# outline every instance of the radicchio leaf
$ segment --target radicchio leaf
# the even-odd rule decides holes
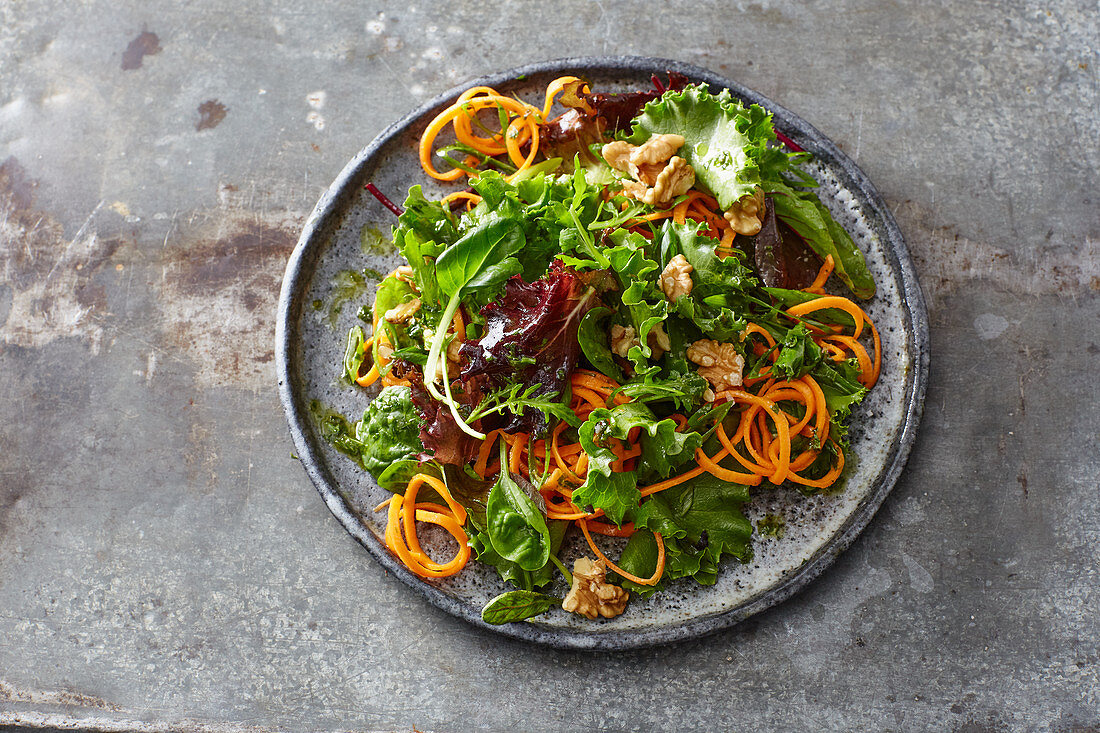
[[[404,360],[394,360],[392,374],[399,379],[406,379],[410,382],[412,403],[420,413],[421,423],[419,437],[425,451],[419,456],[420,460],[434,460],[441,464],[464,465],[476,455],[479,444],[459,428],[448,408],[445,404],[434,399],[427,391],[423,383],[423,377],[419,368]]]
[[[484,378],[491,389],[502,389],[515,384],[540,385],[532,396],[559,398],[564,392],[580,355],[577,333],[580,321],[594,301],[593,292],[582,283],[576,273],[555,262],[547,276],[528,284],[518,275],[506,282],[504,296],[480,310],[485,322],[484,336],[480,340],[464,342],[461,352],[469,361],[460,374],[464,384]],[[507,411],[503,416],[504,424],[497,426],[509,432],[544,433],[548,426],[546,416],[536,410],[526,410],[520,416]]]

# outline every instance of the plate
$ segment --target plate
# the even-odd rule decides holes
[[[434,605],[481,628],[512,637],[564,648],[619,650],[687,639],[727,628],[790,597],[823,572],[864,528],[898,479],[913,442],[921,414],[928,369],[927,312],[908,252],[892,215],[863,172],[828,139],[802,119],[755,92],[704,69],[674,61],[632,56],[563,59],[521,67],[472,81],[434,99],[390,126],[350,161],[317,204],[288,263],[278,307],[276,355],[280,394],[301,462],[335,517],[383,566]],[[316,414],[326,408],[356,419],[369,397],[341,382],[341,358],[347,331],[356,321],[358,306],[371,301],[373,286],[360,275],[365,267],[384,274],[401,262],[386,238],[396,219],[363,188],[368,181],[399,202],[411,184],[422,183],[427,196],[438,198],[451,189],[424,176],[415,153],[418,139],[427,123],[467,88],[481,84],[537,101],[550,80],[566,73],[584,77],[600,92],[649,88],[651,75],[671,70],[772,111],[776,129],[816,157],[810,169],[821,182],[821,198],[862,249],[878,285],[878,294],[864,306],[880,330],[883,342],[883,370],[878,384],[852,416],[850,434],[854,467],[843,493],[807,498],[786,489],[762,492],[745,511],[754,522],[767,514],[785,520],[783,537],[754,537],[754,560],[745,564],[727,561],[716,585],[705,587],[685,578],[645,601],[634,597],[625,615],[595,622],[559,611],[524,622],[491,627],[480,620],[483,603],[506,589],[494,570],[472,562],[457,577],[428,583],[411,574],[382,544],[385,515],[371,510],[388,495],[354,462],[334,451],[320,436]]]

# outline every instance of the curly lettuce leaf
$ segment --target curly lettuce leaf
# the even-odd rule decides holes
[[[635,123],[629,142],[639,145],[654,134],[679,134],[686,139],[678,154],[694,168],[697,184],[713,193],[721,208],[728,209],[743,196],[754,193],[759,187],[773,196],[777,216],[797,232],[821,258],[833,254],[837,276],[860,298],[872,297],[876,288],[862,255],[846,231],[832,217],[816,195],[807,189],[817,186],[814,178],[795,166],[809,159],[806,153],[789,153],[770,145],[776,138],[770,113],[757,105],[746,107],[726,90],[717,95],[712,94],[702,85],[692,85],[682,90],[666,92],[659,100],[647,104]]]
[[[743,196],[752,194],[761,183],[760,159],[764,156],[768,143],[775,139],[770,114],[756,104],[746,108],[726,90],[717,95],[711,94],[704,85],[689,85],[681,91],[667,91],[659,100],[649,103],[635,120],[629,143],[640,144],[655,134],[679,134],[685,138],[685,144],[678,152],[694,169],[697,183],[709,190],[717,199],[722,209],[728,209]]]
[[[716,581],[718,564],[727,554],[746,562],[752,555],[751,545],[752,525],[742,512],[742,507],[749,499],[749,492],[746,486],[725,482],[705,473],[680,485],[654,495],[634,513],[633,517],[637,531],[622,553],[619,566],[638,577],[650,577],[656,568],[656,545],[652,532],[660,532],[666,547],[665,579],[672,580],[682,577],[691,577],[705,586]],[[624,582],[624,587],[643,594],[651,593],[654,589]]]

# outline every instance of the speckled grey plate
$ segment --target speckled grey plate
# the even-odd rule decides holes
[[[685,639],[724,629],[787,598],[818,576],[862,531],[897,480],[912,445],[922,409],[928,365],[927,314],[907,249],[891,214],[865,175],[836,146],[803,120],[756,93],[700,68],[669,60],[631,57],[600,57],[557,60],[514,69],[471,82],[435,98],[388,128],[350,161],[313,210],[289,262],[279,304],[276,338],[280,394],[302,463],[335,517],[379,562],[433,604],[480,627],[517,638],[568,648],[623,649]],[[388,233],[396,218],[363,189],[370,181],[399,202],[411,184],[421,183],[430,198],[454,189],[437,185],[420,171],[415,145],[427,122],[469,86],[484,84],[538,102],[548,81],[565,73],[586,77],[598,91],[623,91],[649,87],[651,74],[673,70],[771,110],[779,130],[816,157],[810,169],[822,183],[821,197],[863,250],[878,284],[878,295],[865,306],[883,335],[884,366],[879,383],[851,418],[852,457],[846,490],[841,495],[807,498],[787,490],[762,491],[746,511],[754,523],[766,514],[780,516],[787,522],[782,538],[755,536],[753,562],[726,564],[716,585],[706,588],[686,579],[647,600],[633,599],[625,615],[595,622],[557,610],[525,623],[489,627],[479,619],[482,605],[505,588],[493,570],[472,562],[458,577],[428,584],[411,574],[387,550],[380,539],[386,518],[370,509],[388,495],[351,461],[333,450],[322,440],[309,406],[318,403],[353,418],[361,414],[371,395],[340,382],[343,343],[360,305],[371,301],[373,288],[349,286],[348,273],[370,268],[388,273],[401,259],[377,233]],[[582,550],[576,538],[564,550],[567,561]]]

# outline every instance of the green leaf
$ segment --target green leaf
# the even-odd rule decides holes
[[[703,226],[700,222],[689,221],[681,225],[668,220],[661,225],[657,240],[663,268],[675,255],[683,255],[693,267],[691,275],[693,286],[691,293],[680,297],[674,304],[676,312],[690,321],[710,338],[726,342],[735,341],[746,325],[743,315],[749,308],[746,293],[758,283],[738,254],[723,258],[718,257],[715,250],[719,240],[700,234]]]
[[[875,292],[875,285],[862,254],[844,228],[834,221],[827,209],[813,192],[794,189],[782,182],[772,181],[764,184],[764,190],[770,193],[777,217],[793,229],[823,259],[829,255],[833,256],[835,273],[852,291],[859,298],[871,298]]]
[[[474,521],[470,537],[470,544],[474,551],[478,561],[495,568],[503,580],[522,588],[537,589],[549,585],[554,579],[555,565],[548,561],[540,570],[526,571],[516,563],[501,556],[494,548],[487,532]],[[548,521],[547,525],[551,542],[551,559],[559,552],[565,533],[570,523],[563,521]],[[483,526],[485,518],[483,513],[479,518]],[[471,511],[471,518],[476,515]]]
[[[637,528],[661,533],[666,549],[665,579],[671,580],[682,577],[691,577],[703,584],[712,584],[716,581],[718,564],[728,554],[746,562],[752,555],[751,544],[752,526],[740,509],[749,498],[748,487],[719,480],[707,472],[680,485],[655,494],[634,512],[633,519]],[[650,549],[645,538],[641,538],[631,555],[631,568],[621,562],[622,568],[642,578],[651,575],[655,566],[655,547]],[[653,591],[625,581],[624,586],[643,594]]]
[[[685,145],[676,153],[694,168],[697,184],[714,194],[723,210],[728,209],[743,196],[754,193],[761,181],[760,166],[768,142],[775,139],[770,113],[756,105],[746,108],[725,89],[718,95],[709,94],[704,85],[690,85],[679,91],[670,91],[646,105],[641,114],[635,119],[632,134],[628,139],[632,144],[640,144],[655,134],[679,134],[685,138]]]
[[[500,556],[514,562],[526,571],[536,571],[547,564],[551,549],[550,537],[544,516],[529,496],[511,477],[507,469],[507,459],[503,440],[501,440],[501,471],[499,479],[490,492],[487,503],[487,530],[494,549]]]
[[[597,370],[621,383],[624,379],[622,371],[616,363],[610,350],[608,326],[603,322],[614,312],[605,306],[599,306],[589,310],[582,318],[578,330],[578,340],[582,353]]]
[[[590,458],[585,483],[573,492],[573,502],[581,507],[590,506],[603,510],[608,518],[620,525],[627,513],[636,509],[641,496],[638,484],[639,477],[667,478],[672,470],[690,461],[707,436],[692,426],[682,432],[676,431],[676,422],[670,418],[659,420],[643,402],[630,402],[610,408],[595,409],[579,430],[580,444]],[[611,439],[626,440],[634,428],[640,428],[641,455],[636,471],[613,472],[611,466],[617,459],[606,443]],[[700,418],[701,425],[706,418]]]
[[[764,287],[762,290],[777,301],[783,309],[788,309],[796,305],[812,301],[824,296],[800,290]],[[855,323],[851,315],[842,310],[834,308],[816,310],[812,314],[803,317],[803,320],[812,320],[819,323],[834,324],[854,328]]]
[[[367,353],[364,348],[365,338],[363,330],[360,326],[356,325],[349,330],[348,337],[343,360],[344,376],[352,381],[358,378],[360,369]]]
[[[389,489],[400,482],[400,477],[392,468],[393,464],[405,461],[417,462],[417,458],[424,449],[420,440],[420,414],[412,403],[411,388],[404,386],[391,386],[383,389],[368,405],[361,420],[355,425],[355,439],[361,444],[360,461],[364,468],[369,472],[383,485],[382,477],[386,475],[386,485],[382,487]]]
[[[513,255],[523,247],[525,240],[522,230],[511,220],[494,213],[489,215],[480,225],[465,234],[436,257],[436,277],[443,294],[453,296],[465,290],[498,285],[523,269]]]
[[[821,348],[814,342],[808,329],[801,323],[788,330],[786,335],[778,345],[779,349],[778,355],[773,365],[774,369],[789,379],[797,379],[808,373],[821,362],[822,354]]]
[[[546,612],[560,600],[541,593],[524,590],[516,590],[503,593],[490,600],[482,610],[482,620],[489,624],[498,625],[524,620]]]

